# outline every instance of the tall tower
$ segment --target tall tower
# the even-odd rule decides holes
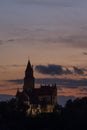
[[[31,91],[34,87],[34,82],[35,80],[33,74],[33,67],[28,59],[28,63],[25,71],[24,83],[23,90],[27,92]]]

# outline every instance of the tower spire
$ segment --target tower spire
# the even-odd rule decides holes
[[[30,57],[28,55],[28,62],[30,62]]]
[[[24,90],[28,91],[33,88],[34,88],[34,79],[33,72],[33,68],[31,64],[29,59],[28,58],[28,62],[25,72],[24,84],[23,89],[24,87]]]
[[[28,61],[27,65],[26,70],[32,68],[31,62],[30,61],[30,57],[28,55]]]

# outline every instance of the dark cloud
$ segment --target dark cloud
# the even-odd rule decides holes
[[[77,94],[84,96],[82,95],[86,95],[83,97],[86,97],[87,96],[87,92],[81,92]]]
[[[60,79],[62,80],[62,84],[64,87],[73,89],[81,87],[87,87],[87,79],[82,79],[78,80],[72,79]]]
[[[66,66],[51,64],[47,64],[49,65],[36,65],[35,67],[35,71],[42,74],[47,75],[52,75],[50,76],[59,75],[72,75],[76,74],[80,75],[85,76],[87,75],[86,72],[87,74],[87,69],[85,68],[79,68],[75,66],[73,67],[74,66],[70,67],[73,69],[71,71],[70,68],[64,67]],[[3,65],[5,66],[1,65],[0,66],[1,69],[6,69],[11,67],[16,68],[20,67],[24,67],[27,65],[19,64],[14,64],[10,65]]]
[[[12,43],[17,39],[9,39],[7,40],[0,40],[0,45],[7,45],[7,43],[10,44],[8,43]]]
[[[14,64],[12,65],[6,65],[6,67],[16,67],[14,68],[21,67],[25,67],[27,65],[22,65]]]
[[[73,68],[75,73],[79,75],[84,75],[84,70],[75,66]]]
[[[39,79],[35,79],[35,83],[38,84],[51,84],[56,83],[58,88],[59,89],[63,87],[65,88],[76,89],[76,88],[85,89],[86,91],[87,83],[87,79],[82,79],[78,80],[74,79],[66,79],[62,78],[64,79],[52,78],[37,78]],[[7,80],[7,82],[10,82],[19,84],[23,84],[23,79],[16,79],[14,80]]]
[[[14,42],[16,40],[14,39],[8,39],[8,40],[4,42]]]
[[[83,55],[87,55],[87,52],[83,52]]]
[[[87,87],[84,87],[80,89],[82,93],[83,92],[86,92],[87,94]]]
[[[23,82],[23,79],[16,79],[14,80],[7,80],[5,81],[10,82],[18,84],[23,84],[24,80]]]
[[[62,74],[66,75],[70,74],[73,75],[75,74],[82,75],[83,77],[84,73],[85,71],[86,73],[86,69],[84,68],[79,68],[75,66],[71,68],[75,71],[74,72],[72,71],[68,68],[63,69],[63,66],[60,65],[50,64],[46,66],[44,65],[37,65],[35,68],[35,70],[39,73],[47,75],[64,75]]]
[[[63,74],[63,70],[61,65],[59,65],[49,64],[48,66],[42,65],[37,65],[35,68],[36,71],[43,74],[55,75],[59,75]]]
[[[60,75],[65,74],[65,75],[69,74],[73,74],[72,73],[67,67],[66,70],[63,70],[63,67],[60,65],[50,64],[46,66],[44,65],[37,65],[35,68],[35,70],[39,73],[49,75]]]
[[[66,69],[64,72],[65,75],[69,74],[73,74],[73,72],[67,68]]]
[[[35,83],[38,84],[49,84],[58,83],[58,79],[56,78],[37,78],[36,80],[35,78]]]
[[[19,88],[5,88],[2,90],[0,90],[1,91],[8,91],[17,90]],[[5,85],[4,87],[6,87]],[[21,90],[21,89],[20,88],[20,90]]]
[[[36,83],[39,84],[49,84],[56,83],[58,88],[58,89],[63,87],[66,88],[74,89],[82,87],[82,88],[86,88],[87,86],[87,79],[78,79],[80,80],[76,79],[78,80],[74,79],[66,79],[62,78],[64,79],[52,78],[43,78],[41,79],[36,79]]]

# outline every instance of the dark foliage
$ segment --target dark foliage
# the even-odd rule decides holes
[[[16,100],[14,99],[9,100],[11,101],[4,102],[0,102],[0,130],[34,130],[32,129],[41,130],[83,130],[87,129],[87,98],[86,97],[79,99],[75,99],[74,101],[70,100],[68,100],[64,108],[58,105],[57,107],[56,105],[56,111],[55,111],[52,113],[45,114],[45,113],[40,114],[35,117],[27,116],[26,116],[24,112],[20,112],[16,107]]]

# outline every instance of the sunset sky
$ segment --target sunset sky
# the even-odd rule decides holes
[[[49,82],[57,82],[59,90],[59,95],[68,96],[87,96],[87,1],[85,0],[0,0],[0,94],[11,94],[15,95],[17,87],[22,88],[23,84],[17,81],[24,79],[24,73],[29,56],[31,62],[34,66],[34,73],[35,77],[39,79],[44,78],[49,78],[47,79],[43,79],[42,83]],[[55,72],[57,68],[58,72]],[[49,68],[52,67],[52,69]]]

